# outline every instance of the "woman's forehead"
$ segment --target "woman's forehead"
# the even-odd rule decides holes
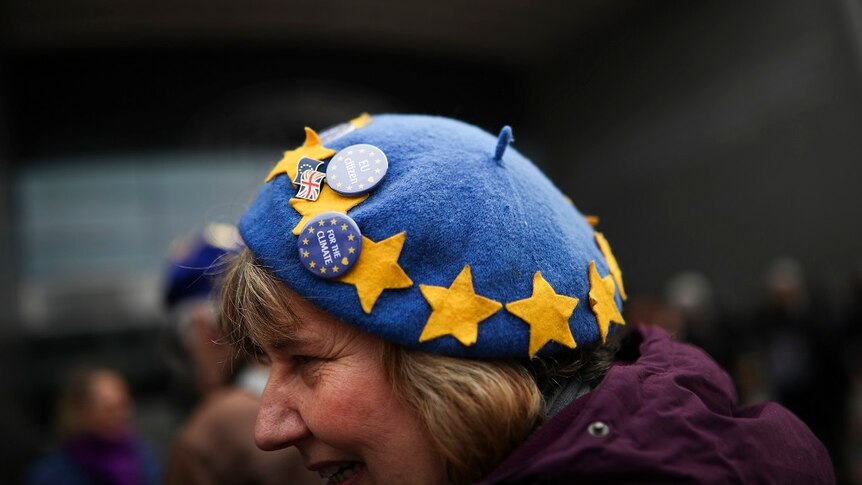
[[[342,322],[332,315],[321,309],[308,300],[301,297],[285,286],[284,290],[287,296],[292,315],[285,316],[286,321],[282,322],[286,331],[282,336],[268,339],[267,345],[274,348],[284,348],[288,347],[297,348],[325,345],[329,342],[335,342],[347,339],[351,340],[355,338],[360,331]]]

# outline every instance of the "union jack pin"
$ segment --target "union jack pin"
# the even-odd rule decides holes
[[[296,175],[293,180],[293,185],[300,185],[301,183],[302,177],[305,172],[311,170],[317,170],[324,162],[307,157],[303,157],[297,162],[297,166]]]
[[[314,170],[307,170],[302,173],[299,185],[299,189],[295,197],[311,201],[315,201],[319,198],[322,182],[325,177],[325,173]]]

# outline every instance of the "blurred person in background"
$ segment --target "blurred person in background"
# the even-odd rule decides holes
[[[320,479],[303,468],[296,450],[285,450],[267,454],[255,447],[253,431],[261,394],[268,375],[268,367],[236,358],[230,346],[223,344],[218,331],[218,321],[213,292],[222,257],[237,250],[240,240],[235,228],[229,225],[213,224],[196,237],[175,243],[171,250],[169,275],[165,300],[174,317],[190,365],[195,387],[202,399],[180,431],[170,453],[165,484],[243,484],[305,484],[318,483]]]
[[[472,125],[439,116],[379,115],[321,132],[306,128],[306,143],[284,154],[239,224],[246,248],[230,261],[222,284],[223,332],[244,349],[273,363],[255,429],[256,443],[268,451],[298,447],[308,468],[317,471],[327,484],[618,483],[833,483],[835,479],[825,448],[799,419],[775,402],[739,407],[730,377],[697,347],[673,341],[662,328],[626,324],[620,313],[625,297],[621,271],[606,239],[533,164],[510,145],[513,131],[505,126],[496,137]]]
[[[763,382],[760,391],[783,404],[800,417],[826,445],[837,468],[842,469],[843,457],[839,452],[845,430],[848,382],[842,351],[834,346],[836,342],[847,343],[847,335],[841,335],[831,312],[809,290],[802,265],[792,258],[778,258],[768,266],[764,280],[766,300],[749,326],[751,338],[759,348],[759,352],[744,355],[745,360],[759,356]],[[747,361],[737,368],[752,367],[755,362]]]
[[[139,438],[132,424],[134,407],[125,379],[115,371],[102,368],[83,368],[72,373],[66,385],[58,405],[58,429],[61,442],[60,448],[35,464],[30,471],[27,483],[31,485],[157,485],[161,479],[160,461],[153,450]]]
[[[727,326],[722,324],[716,304],[712,285],[705,275],[698,272],[691,271],[678,274],[671,278],[666,287],[665,296],[667,304],[680,321],[680,333],[679,338],[694,344],[706,351],[723,369],[729,369],[731,361],[731,335]]]
[[[848,407],[848,432],[846,437],[848,468],[849,473],[854,483],[862,483],[862,258],[856,262],[851,272],[849,280],[850,289],[848,306],[845,311],[843,327],[847,333],[844,360],[849,375],[850,387],[850,395]]]

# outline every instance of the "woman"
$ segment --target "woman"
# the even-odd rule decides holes
[[[129,485],[154,485],[160,483],[161,476],[159,460],[154,451],[138,437],[133,427],[133,404],[125,379],[113,370],[101,368],[81,368],[71,374],[58,406],[58,423],[62,445],[60,449],[50,454],[34,465],[29,474],[28,483],[34,485],[87,485],[92,484]]]
[[[256,443],[268,451],[296,445],[308,467],[330,483],[406,483],[729,482],[821,483],[835,481],[826,451],[804,424],[775,403],[738,409],[730,378],[699,350],[672,341],[660,329],[623,327],[622,302],[626,297],[621,272],[606,240],[527,158],[509,147],[512,131],[506,126],[496,138],[475,127],[449,119],[420,116],[364,116],[318,135],[307,128],[305,144],[284,154],[239,225],[247,247],[229,266],[222,289],[225,332],[248,350],[273,364],[256,423]]]

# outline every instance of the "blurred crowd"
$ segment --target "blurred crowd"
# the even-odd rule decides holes
[[[28,485],[113,485],[200,484],[273,485],[277,483],[304,484],[318,483],[320,478],[305,469],[295,448],[266,453],[256,447],[253,433],[260,396],[267,381],[269,369],[238,354],[218,331],[217,278],[222,258],[239,247],[240,238],[232,225],[212,224],[201,234],[176,241],[170,249],[163,293],[165,310],[170,316],[171,330],[178,347],[177,383],[182,383],[172,399],[175,406],[185,408],[179,413],[183,416],[166,455],[162,456],[135,428],[134,405],[127,381],[118,371],[107,368],[75,368],[67,377],[56,407],[56,442],[50,451],[31,465],[26,478]]]
[[[695,344],[705,350],[734,378],[741,403],[754,403],[769,400],[779,401],[800,417],[827,446],[839,476],[851,483],[862,483],[862,352],[862,266],[848,269],[845,297],[838,300],[826,298],[808,285],[804,269],[800,263],[792,259],[781,258],[774,260],[763,276],[763,294],[758,307],[743,311],[733,311],[717,297],[717,291],[706,276],[697,272],[681,273],[668,280],[663,297],[635,297],[627,303],[627,321],[652,324],[664,327],[681,340]]]

